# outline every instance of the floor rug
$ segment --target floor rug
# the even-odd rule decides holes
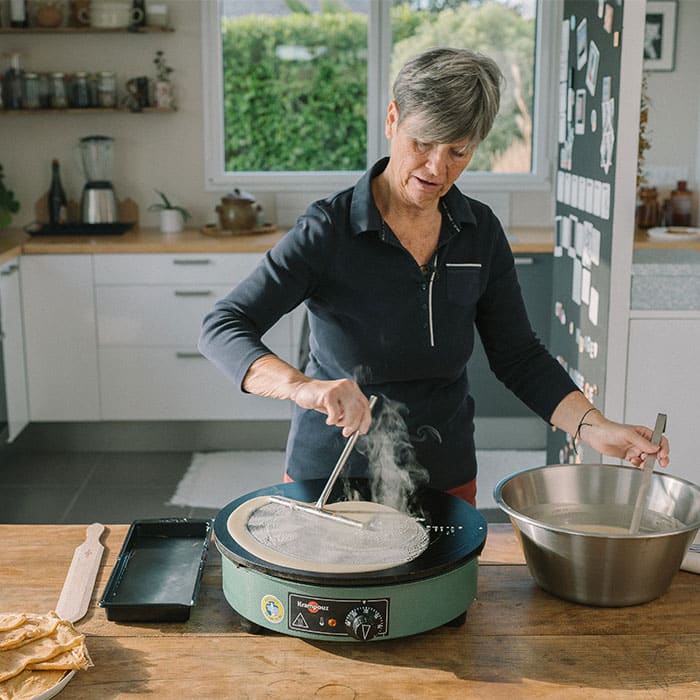
[[[191,463],[170,501],[169,505],[209,508],[220,508],[235,499],[250,492],[282,481],[284,468],[284,451],[223,451],[206,453],[195,453]],[[545,451],[515,450],[477,450],[477,459],[479,466],[477,504],[480,509],[497,507],[493,497],[493,488],[501,478],[525,468],[545,464]]]

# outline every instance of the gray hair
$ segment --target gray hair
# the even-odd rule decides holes
[[[499,108],[500,90],[503,74],[495,62],[487,56],[469,49],[445,48],[432,48],[414,57],[405,63],[394,80],[393,95],[398,107],[399,124],[409,116],[418,116],[420,125],[420,138],[440,143],[449,143],[468,138],[481,142],[489,132]]]

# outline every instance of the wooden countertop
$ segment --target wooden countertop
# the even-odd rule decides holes
[[[644,605],[622,608],[594,608],[561,601],[538,589],[523,563],[519,545],[509,525],[490,525],[487,543],[480,559],[478,593],[462,628],[444,627],[411,637],[372,643],[320,643],[269,632],[259,635],[246,634],[222,594],[220,556],[212,544],[198,601],[188,622],[164,624],[119,624],[107,621],[103,610],[96,606],[127,531],[126,525],[109,526],[101,538],[106,547],[91,606],[77,626],[85,635],[95,667],[77,674],[60,695],[61,700],[165,698],[320,698],[377,700],[410,698],[581,699],[591,700],[642,696],[648,699],[700,697],[700,576],[679,571],[665,596]],[[0,610],[46,612],[54,608],[74,550],[85,538],[85,525],[0,525]]]
[[[700,251],[700,238],[693,240],[672,240],[653,238],[649,236],[647,230],[641,229],[635,231],[634,245],[635,249],[690,249]]]
[[[131,230],[122,235],[90,237],[82,236],[30,236],[20,230],[12,229],[0,233],[0,264],[19,254],[58,254],[133,253],[264,253],[278,242],[286,232],[286,229],[279,229],[271,233],[252,235],[216,237],[202,234],[198,229],[189,229],[177,234],[163,234],[156,227]],[[511,244],[514,253],[547,253],[553,250],[553,231],[545,227],[518,227],[508,230],[512,237]]]
[[[0,265],[21,254],[161,253],[264,253],[278,242],[287,231],[281,228],[271,233],[239,236],[214,237],[202,234],[198,229],[189,229],[177,234],[163,234],[156,228],[138,228],[117,236],[88,237],[84,236],[30,236],[19,229],[0,229]],[[513,254],[552,253],[554,242],[552,227],[514,227],[507,228]],[[700,241],[681,241],[650,239],[646,231],[638,230],[635,234],[635,249],[683,248],[700,250]]]

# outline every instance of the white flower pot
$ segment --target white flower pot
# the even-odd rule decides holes
[[[174,209],[164,209],[160,211],[160,230],[164,233],[177,233],[182,231],[184,226],[183,218],[180,212]]]
[[[169,109],[173,107],[173,85],[168,81],[156,81],[154,92],[155,105],[159,108]]]

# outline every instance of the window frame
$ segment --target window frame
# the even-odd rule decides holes
[[[222,50],[220,35],[220,0],[209,0],[202,4],[201,16],[205,177],[205,189],[212,192],[229,190],[234,186],[261,192],[275,192],[334,191],[353,185],[364,171],[225,172],[222,146],[224,138]],[[532,170],[528,173],[514,173],[510,174],[466,171],[456,183],[472,192],[485,191],[504,193],[551,189],[555,159],[556,140],[549,137],[555,130],[555,99],[558,89],[555,68],[557,58],[559,1],[537,0],[536,29],[536,67],[534,79],[533,136]],[[368,25],[377,29],[368,33],[368,65],[379,65],[381,70],[368,72],[367,112],[368,124],[376,128],[368,128],[367,161],[369,165],[389,152],[383,132],[386,98],[390,91],[388,82],[390,53],[381,49],[391,45],[391,0],[369,0]]]

